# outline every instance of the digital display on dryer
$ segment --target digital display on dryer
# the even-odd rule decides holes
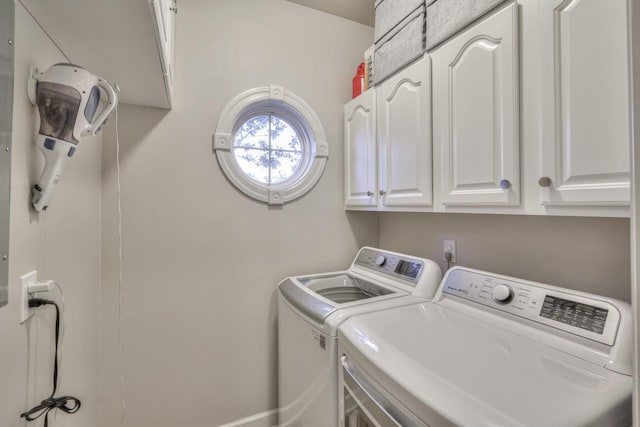
[[[609,310],[556,297],[547,295],[544,300],[540,315],[546,318],[586,330],[599,334],[603,333]]]
[[[401,275],[409,277],[415,280],[420,272],[421,264],[417,262],[411,262],[404,260],[400,260],[397,265],[394,272]]]

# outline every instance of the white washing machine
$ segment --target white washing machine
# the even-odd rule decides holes
[[[630,426],[632,422],[632,373],[633,347],[631,310],[627,303],[599,296],[465,268],[456,267],[448,271],[433,301],[353,317],[339,327],[340,377],[340,427],[432,427],[455,426],[492,427],[607,427]]]
[[[441,279],[441,271],[438,265],[433,261],[367,247],[363,247],[358,253],[349,269],[344,271],[286,278],[278,286],[278,367],[279,427],[336,427],[338,423],[338,369],[337,328],[344,321],[353,315],[430,300],[435,295]]]

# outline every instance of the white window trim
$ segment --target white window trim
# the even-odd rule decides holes
[[[253,199],[261,201],[271,205],[281,205],[301,197],[313,188],[318,182],[324,171],[328,157],[328,145],[323,127],[318,117],[308,104],[299,97],[280,86],[271,85],[248,90],[240,94],[227,104],[220,117],[213,138],[213,150],[223,171],[234,186]],[[234,157],[233,153],[234,131],[238,123],[250,108],[258,103],[262,103],[267,101],[276,101],[281,102],[295,111],[305,120],[309,127],[309,153],[306,158],[311,162],[306,173],[280,183],[270,185],[258,183],[250,178],[241,170]],[[277,116],[279,111],[274,111]]]

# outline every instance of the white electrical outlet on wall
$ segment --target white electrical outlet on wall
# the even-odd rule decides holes
[[[456,241],[454,240],[444,240],[443,251],[443,258],[446,262],[447,261],[446,254],[447,252],[451,253],[451,257],[450,262],[455,263],[457,258],[456,253]]]
[[[35,313],[35,308],[28,308],[29,294],[28,289],[30,285],[37,281],[37,271],[34,270],[20,277],[21,281],[21,313],[20,322],[21,324],[25,322]]]

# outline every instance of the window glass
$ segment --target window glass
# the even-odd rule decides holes
[[[273,114],[255,116],[244,122],[236,132],[234,140],[234,155],[239,167],[252,179],[266,185],[284,182],[294,176],[298,171],[302,162],[303,150],[298,133],[290,124]]]

